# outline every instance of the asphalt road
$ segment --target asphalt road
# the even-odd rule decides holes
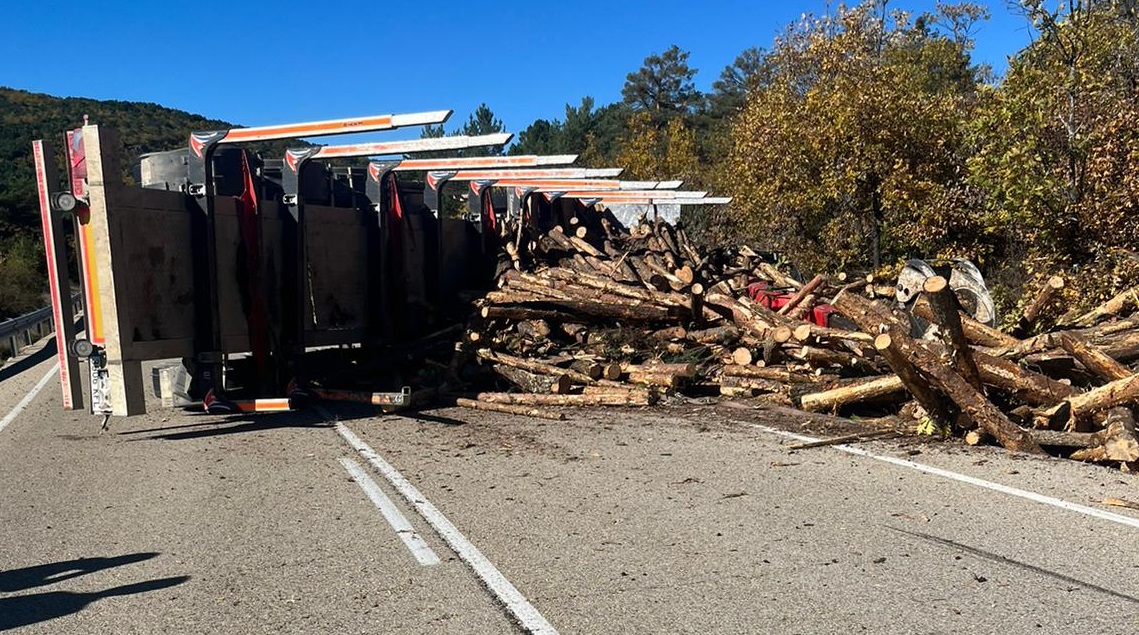
[[[779,410],[718,406],[578,411],[562,423],[451,409],[398,416],[340,409],[228,420],[153,407],[147,416],[113,420],[106,433],[89,414],[63,412],[54,378],[0,432],[0,631],[31,633],[595,633],[1135,633],[1139,626],[1139,513],[1099,503],[1105,496],[1139,500],[1136,477],[1100,468],[942,443],[884,441],[843,448],[790,449],[791,435],[833,436],[849,429],[849,422]],[[49,373],[52,360],[35,353],[0,370],[0,417],[5,417]]]

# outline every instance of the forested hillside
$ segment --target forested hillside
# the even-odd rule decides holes
[[[229,124],[154,104],[77,98],[63,98],[0,87],[0,319],[42,306],[44,277],[39,234],[39,212],[30,145],[34,139],[49,138],[62,144],[62,132],[82,125],[84,115],[89,116],[91,122],[108,125],[118,129],[129,154],[172,149],[185,145],[188,132],[194,130],[233,127]]]

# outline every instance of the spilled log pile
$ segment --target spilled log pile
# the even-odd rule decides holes
[[[802,283],[766,256],[744,247],[703,252],[691,241],[682,227],[645,219],[627,229],[610,216],[590,212],[544,228],[503,223],[497,288],[478,300],[456,357],[480,373],[465,383],[496,388],[472,395],[466,406],[554,417],[548,409],[560,406],[647,406],[676,395],[751,398],[810,411],[840,414],[897,414],[973,444],[995,442],[1009,449],[1139,467],[1139,445],[1131,407],[1139,403],[1139,377],[1129,365],[1139,359],[1139,302],[1133,289],[1088,312],[1065,316],[1050,333],[1020,338],[1037,329],[1065,282],[1056,276],[1044,284],[1010,334],[977,322],[964,313],[944,277],[928,278],[918,299],[906,309],[894,303],[891,287],[873,279],[818,276]]]

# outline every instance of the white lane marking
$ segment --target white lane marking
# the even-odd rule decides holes
[[[1139,519],[1074,503],[1049,496],[1005,485],[944,469],[894,457],[877,454],[864,449],[848,445],[834,445],[834,449],[850,454],[868,458],[990,490],[1101,519],[1139,529]],[[747,425],[765,432],[786,438],[804,442],[814,442],[822,439],[793,433],[762,425],[749,423]]]
[[[348,458],[340,458],[341,463],[361,488],[376,506],[387,521],[421,565],[428,566],[439,564],[440,560],[436,554],[415,530],[407,519],[358,463]]]
[[[52,367],[28,394],[2,419],[0,419],[0,431],[2,431],[25,409],[46,385],[59,369],[54,364]]]
[[[490,591],[506,608],[526,631],[535,635],[559,635],[557,631],[497,568],[431,503],[401,474],[383,459],[369,446],[342,423],[336,423],[337,432],[373,466],[382,474],[385,478],[423,517],[483,582]],[[315,405],[314,410],[331,423],[334,418],[325,410]]]

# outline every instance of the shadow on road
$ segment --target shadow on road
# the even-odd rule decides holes
[[[152,559],[160,554],[153,552],[142,552],[109,558],[84,558],[34,566],[0,572],[0,593],[11,593],[60,582],[91,573]]]
[[[1128,595],[1094,584],[1034,565],[1016,560],[994,553],[943,538],[919,532],[915,532],[886,525],[888,529],[904,534],[938,544],[961,550],[990,561],[1009,565],[1020,568],[1113,597],[1133,603],[1139,604],[1139,598]]]
[[[77,613],[94,601],[108,597],[138,594],[176,586],[190,580],[189,576],[177,576],[115,587],[98,592],[80,593],[61,591],[48,592],[4,598],[0,598],[0,631],[7,630],[47,621],[64,616]]]
[[[134,435],[149,434],[150,436],[132,438],[131,441],[163,440],[170,441],[198,439],[289,428],[313,428],[330,427],[323,420],[313,413],[302,411],[268,414],[251,416],[245,415],[219,419],[213,418],[201,422],[163,428],[155,428],[120,432],[119,435]]]
[[[0,382],[17,375],[53,357],[56,352],[55,336],[51,336],[44,344],[40,350],[17,361],[8,363],[0,368]]]
[[[457,419],[437,414],[433,414],[422,411],[408,411],[394,414],[404,418],[451,426],[459,426],[466,425],[467,422]]]

